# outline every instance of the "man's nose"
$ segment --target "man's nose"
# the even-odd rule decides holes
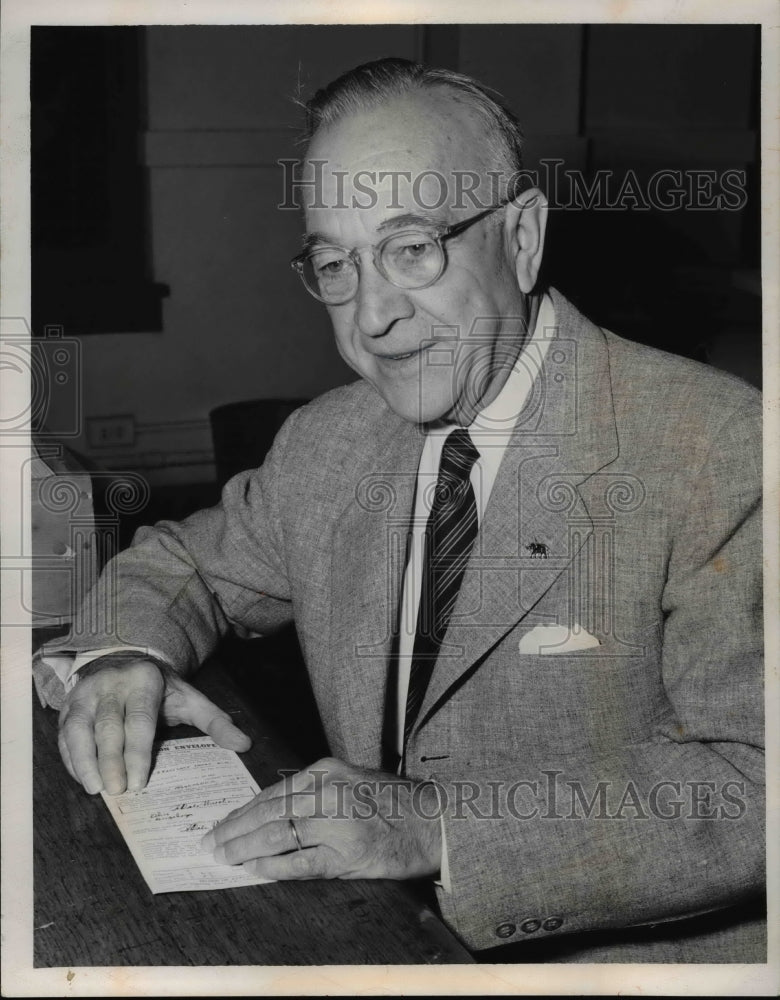
[[[361,262],[360,280],[356,298],[356,321],[359,329],[364,335],[375,338],[385,335],[398,320],[411,318],[414,314],[414,307],[405,290],[394,285],[383,277],[370,257]]]

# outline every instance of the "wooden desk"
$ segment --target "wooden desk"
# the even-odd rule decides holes
[[[89,796],[67,775],[57,751],[57,712],[42,709],[34,697],[34,966],[39,967],[79,966],[411,964],[465,963],[474,961],[435,914],[430,884],[383,880],[283,882],[225,890],[151,895],[100,796]],[[253,748],[241,757],[261,787],[276,781],[279,767],[299,767],[311,761],[301,761],[261,719],[230,679],[212,663],[197,674],[197,685],[229,713],[253,741]],[[165,735],[186,736],[195,731],[180,726]]]

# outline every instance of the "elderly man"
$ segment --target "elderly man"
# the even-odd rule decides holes
[[[492,95],[472,79],[396,59],[354,69],[317,94],[308,107],[306,237],[295,266],[307,288],[329,311],[339,352],[362,379],[297,411],[282,428],[264,465],[227,483],[219,507],[142,531],[112,565],[91,608],[114,607],[117,621],[89,620],[87,636],[65,643],[76,659],[64,670],[60,747],[67,770],[92,793],[144,786],[157,716],[192,723],[239,752],[248,742],[222,712],[184,681],[233,625],[260,635],[294,619],[333,756],[269,788],[206,835],[217,858],[271,878],[433,877],[444,919],[474,951],[515,943],[524,961],[765,961],[760,901],[764,866],[760,575],[760,408],[756,392],[729,376],[621,339],[588,323],[558,292],[538,286],[547,208],[541,191],[523,187],[518,124]]]

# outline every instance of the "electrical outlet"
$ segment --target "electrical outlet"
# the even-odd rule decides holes
[[[90,447],[101,448],[129,446],[135,444],[135,424],[133,415],[117,415],[113,416],[87,418],[86,425],[88,443]]]

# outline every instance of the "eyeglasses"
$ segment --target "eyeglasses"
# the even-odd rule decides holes
[[[433,230],[411,229],[389,235],[376,244],[350,249],[330,245],[318,246],[295,257],[290,263],[300,276],[306,289],[318,300],[328,305],[339,305],[350,301],[357,293],[360,277],[360,250],[372,250],[374,264],[381,275],[395,286],[406,289],[422,289],[436,282],[446,269],[447,261],[444,242],[463,233],[482,219],[506,206],[506,201],[458,223]]]

